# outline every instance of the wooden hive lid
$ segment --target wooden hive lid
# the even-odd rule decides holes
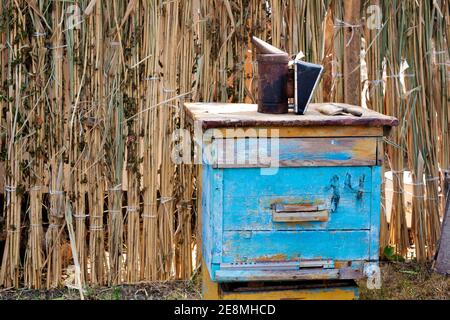
[[[218,128],[227,128],[270,127],[291,127],[346,126],[388,127],[397,126],[399,122],[396,118],[384,115],[371,110],[345,104],[332,104],[346,107],[357,108],[363,113],[363,117],[350,116],[329,116],[321,114],[317,109],[321,104],[311,104],[308,109],[306,115],[295,115],[292,111],[289,114],[277,115],[257,113],[257,104],[212,103],[186,103],[185,106],[187,115],[191,122],[201,121],[203,130]]]

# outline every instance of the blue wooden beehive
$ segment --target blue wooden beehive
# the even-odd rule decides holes
[[[378,264],[379,248],[380,201],[383,155],[383,137],[391,127],[398,124],[397,119],[362,109],[363,117],[321,115],[317,110],[318,105],[311,105],[305,116],[258,114],[256,105],[246,104],[216,104],[194,103],[185,105],[186,113],[192,124],[203,135],[196,134],[197,149],[201,156],[201,197],[202,255],[212,281],[225,282],[355,279],[363,277],[365,268]]]

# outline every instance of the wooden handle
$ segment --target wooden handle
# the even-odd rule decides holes
[[[328,221],[329,217],[329,211],[325,207],[321,205],[301,204],[275,204],[273,212],[273,216],[272,218],[274,222],[324,222]]]

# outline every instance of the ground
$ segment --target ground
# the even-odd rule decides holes
[[[382,275],[383,285],[381,290],[367,290],[364,281],[359,282],[361,300],[443,299],[450,300],[450,277],[444,277],[433,272],[430,265],[423,265],[411,262],[401,263],[391,262],[382,264]],[[171,300],[200,299],[201,293],[200,277],[196,276],[190,281],[184,281],[160,282],[151,284],[129,285],[105,288],[87,289],[85,294],[87,299],[94,300],[141,300],[164,299]],[[79,293],[75,290],[65,289],[45,291],[27,290],[10,290],[0,289],[0,300],[62,300],[79,299]]]
[[[366,290],[364,281],[360,283],[360,295],[362,300],[450,300],[450,277],[446,277],[433,272],[430,264],[419,264],[411,262],[402,263],[398,262],[391,262],[382,264],[382,288],[379,290]]]

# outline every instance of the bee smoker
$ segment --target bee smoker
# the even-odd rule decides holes
[[[289,112],[289,99],[293,99],[294,103],[294,112],[297,114],[304,114],[316,88],[323,70],[322,66],[304,62],[296,59],[290,63],[289,54],[271,45],[256,37],[252,37],[253,44],[256,48],[257,53],[258,73],[259,77],[258,84],[258,112],[270,114],[285,114]],[[291,63],[294,68],[288,68]]]
[[[283,114],[288,113],[289,108],[288,103],[287,85],[288,83],[288,75],[289,55],[281,50],[267,43],[256,37],[252,37],[252,41],[257,51],[258,75],[259,75],[258,86],[258,112],[272,114]]]

